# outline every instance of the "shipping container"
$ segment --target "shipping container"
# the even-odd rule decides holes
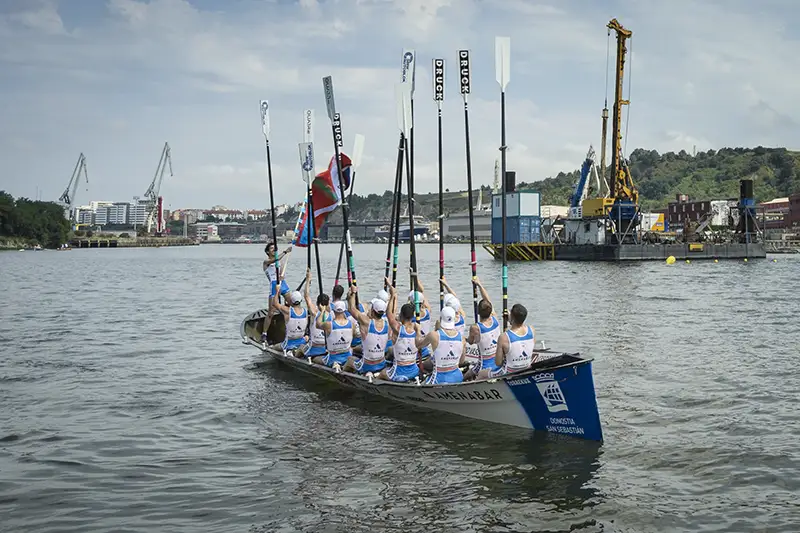
[[[541,200],[539,192],[525,191],[520,191],[506,194],[506,217],[529,216],[541,217]],[[492,218],[502,218],[502,194],[494,194],[492,198]]]
[[[506,242],[510,244],[513,243],[519,243],[540,242],[541,232],[541,221],[540,217],[527,216],[521,217],[506,218]],[[492,220],[492,244],[502,244],[502,218],[496,218]]]

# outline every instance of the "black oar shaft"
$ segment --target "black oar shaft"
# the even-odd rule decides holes
[[[466,96],[465,94],[464,100],[465,139],[467,184],[468,192],[468,210],[470,241],[470,261],[473,281],[477,279],[477,264],[475,246],[474,209],[472,183],[471,150],[469,123],[469,110]],[[478,320],[478,290],[476,284],[472,284],[474,314],[476,323]]]
[[[385,274],[385,278],[389,277],[392,266],[392,254],[394,239],[394,229],[397,209],[399,211],[401,198],[400,195],[402,181],[403,159],[404,154],[403,145],[403,139],[401,135],[399,143],[397,157],[395,181],[393,193],[392,208],[390,219],[388,237],[388,244],[386,257]],[[385,285],[384,289],[389,289]]]

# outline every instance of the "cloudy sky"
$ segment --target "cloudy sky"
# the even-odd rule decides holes
[[[80,151],[87,155],[90,191],[82,184],[76,200],[125,200],[143,194],[153,177],[164,141],[170,142],[175,175],[166,177],[161,191],[171,208],[225,205],[235,209],[269,205],[258,101],[270,100],[276,202],[296,202],[304,194],[296,150],[302,134],[302,110],[315,108],[317,154],[332,155],[321,77],[332,74],[348,153],[358,132],[366,137],[365,154],[356,187],[358,192],[380,192],[392,186],[397,138],[394,85],[399,80],[402,48],[415,48],[418,54],[416,101],[417,191],[433,191],[437,187],[436,114],[429,77],[432,57],[448,60],[444,131],[446,187],[465,187],[463,104],[459,94],[455,66],[458,48],[471,49],[473,78],[470,105],[474,180],[478,183],[491,184],[499,143],[499,89],[494,76],[494,36],[505,35],[512,39],[511,81],[508,87],[508,164],[521,181],[533,181],[579,166],[590,144],[598,146],[606,81],[607,23],[613,16],[634,33],[628,71],[632,77],[628,152],[639,146],[664,151],[759,145],[797,147],[800,140],[798,42],[800,7],[795,0],[742,1],[445,0],[0,0],[0,188],[14,194],[55,200],[63,192]]]

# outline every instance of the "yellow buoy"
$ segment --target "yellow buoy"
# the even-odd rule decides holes
[[[714,259],[714,263],[718,263],[718,259]]]
[[[690,260],[688,259],[686,259],[686,263],[689,264],[690,262]]]
[[[777,259],[774,259],[773,257],[772,262],[777,262]]]
[[[748,260],[748,258],[744,258],[744,262],[747,262]]]
[[[674,256],[669,256],[666,260],[666,264],[670,265],[675,263],[676,260]]]

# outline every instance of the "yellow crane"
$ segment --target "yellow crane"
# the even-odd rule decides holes
[[[624,161],[622,150],[622,106],[630,104],[629,100],[623,99],[623,86],[625,59],[627,52],[626,41],[632,36],[632,32],[624,27],[614,18],[608,23],[607,27],[616,33],[617,43],[616,72],[615,99],[613,113],[613,122],[614,134],[612,138],[612,167],[613,175],[609,185],[611,198],[633,204],[635,208],[638,203],[638,191],[634,184],[629,170]]]

